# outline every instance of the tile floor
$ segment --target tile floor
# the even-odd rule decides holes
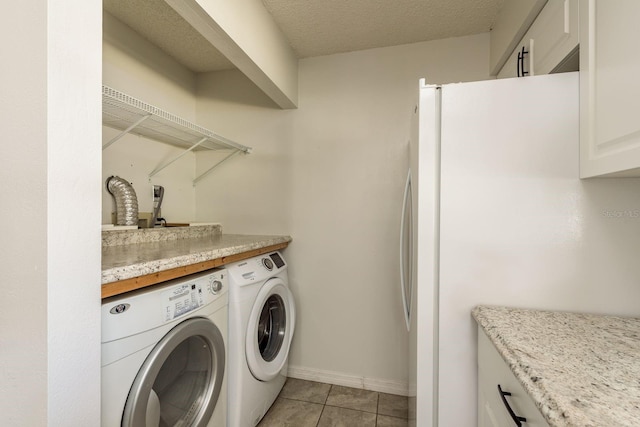
[[[357,427],[407,427],[407,397],[328,384],[289,378],[283,388],[276,401],[257,427]]]

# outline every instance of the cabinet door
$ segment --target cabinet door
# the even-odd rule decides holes
[[[487,366],[482,366],[479,371],[478,404],[478,427],[498,427],[513,426],[514,424],[507,411],[505,411],[502,403],[497,399],[496,388],[493,386],[496,380],[493,373],[485,372],[491,368]]]
[[[496,415],[493,410],[491,403],[490,403],[482,390],[478,390],[478,427],[501,427],[503,421],[498,419]]]
[[[579,44],[579,23],[578,0],[550,0],[535,21],[529,33],[529,38],[535,40],[534,68],[537,74],[550,74]]]
[[[511,426],[515,425],[501,396],[498,387],[499,385],[503,391],[511,393],[506,397],[507,403],[517,416],[526,417],[526,427],[549,427],[541,413],[535,405],[533,401],[516,378],[480,326],[478,332],[478,427]]]
[[[571,58],[578,48],[579,38],[579,25],[578,0],[549,0],[529,29],[498,75],[498,78],[518,77],[548,74],[555,71],[562,66],[567,58]],[[527,53],[519,64],[518,59],[523,47]],[[526,71],[524,76],[518,69]],[[572,71],[570,67],[564,71]]]
[[[532,68],[533,63],[531,60],[533,49],[533,40],[529,39],[526,35],[515,49],[497,76],[497,78],[508,78],[532,76],[535,75],[533,67]]]
[[[518,0],[516,1],[505,1],[500,13],[495,22],[490,33],[490,65],[491,75],[497,75],[502,68],[504,68],[504,63],[514,50],[518,42],[528,30],[548,0]]]
[[[600,1],[590,0],[580,0],[580,121],[581,125],[580,174],[582,178],[607,175],[614,176],[640,176],[640,121],[637,116],[640,109],[640,84],[637,80],[640,73],[640,58],[636,53],[640,32],[638,21],[640,14],[640,1],[633,0]]]

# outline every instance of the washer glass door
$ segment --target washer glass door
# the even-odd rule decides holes
[[[224,341],[221,333],[214,323],[204,318],[192,318],[177,325],[156,345],[143,364],[134,382],[126,402],[121,425],[126,427],[155,426],[206,426],[213,413],[221,390],[224,373],[225,359]]]
[[[295,317],[295,310],[292,296],[282,279],[274,278],[267,281],[259,291],[249,317],[246,338],[246,355],[249,368],[255,378],[262,381],[269,381],[277,376],[286,363],[294,329]]]
[[[270,362],[274,360],[282,347],[286,334],[286,310],[284,302],[281,296],[277,294],[274,294],[269,296],[263,306],[258,320],[257,337],[258,348],[262,357],[265,361]]]

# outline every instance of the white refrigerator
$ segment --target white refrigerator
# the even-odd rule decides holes
[[[421,427],[475,427],[477,404],[476,325],[469,312],[479,304],[640,316],[640,180],[634,178],[579,180],[579,77],[578,72],[522,78],[433,86],[421,82],[410,146],[410,169],[403,212],[401,248],[402,280],[406,319],[411,332],[410,365],[410,421]]]

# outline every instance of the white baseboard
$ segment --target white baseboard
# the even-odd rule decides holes
[[[403,382],[364,377],[335,372],[289,365],[288,368],[288,377],[337,385],[397,395],[408,396],[408,384]]]

